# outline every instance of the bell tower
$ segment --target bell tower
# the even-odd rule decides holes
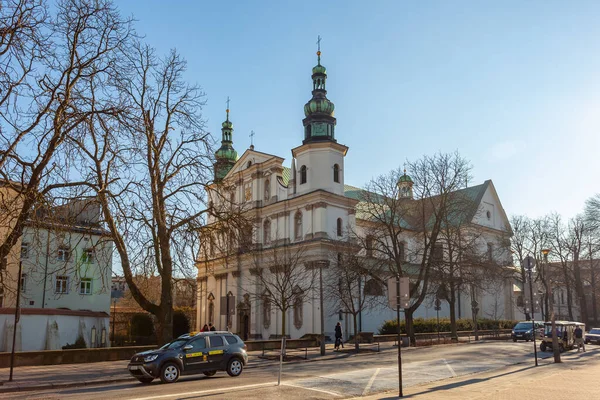
[[[318,55],[318,63],[312,70],[312,79],[313,83],[312,98],[304,106],[305,119],[303,120],[304,130],[304,144],[319,141],[331,141],[335,142],[335,130],[336,120],[334,116],[334,105],[326,96],[326,83],[327,77],[326,68],[321,63],[321,56],[320,45],[321,39],[319,35],[317,43],[318,45],[317,57]]]
[[[237,160],[237,153],[233,146],[232,133],[233,135],[233,125],[231,121],[229,121],[229,105],[230,101],[228,96],[227,100],[226,119],[222,124],[222,143],[220,148],[216,151],[215,155],[216,161],[214,165],[214,182],[221,182],[223,179],[235,164]]]
[[[326,68],[321,64],[320,37],[317,42],[318,46],[317,57],[317,65],[312,68],[312,97],[304,106],[305,117],[302,122],[304,127],[304,138],[301,146],[292,149],[295,167],[294,182],[295,193],[299,195],[317,190],[323,190],[344,196],[344,158],[347,152],[348,148],[342,144],[338,144],[335,135],[336,118],[334,116],[334,104],[327,98],[326,83],[327,77]]]

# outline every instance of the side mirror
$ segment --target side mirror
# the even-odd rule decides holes
[[[183,347],[183,350],[187,350],[185,351],[193,349],[193,346],[191,345],[187,345]]]

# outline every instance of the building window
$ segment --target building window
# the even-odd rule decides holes
[[[271,241],[271,221],[268,219],[267,218],[264,222],[263,231],[263,240],[264,244],[269,244]]]
[[[96,333],[96,328],[94,327],[92,327],[91,332],[91,348],[95,348],[96,346],[96,338],[97,340]]]
[[[339,183],[339,165],[337,164],[335,164],[333,168],[333,178],[334,182]]]
[[[21,246],[21,259],[27,259],[29,254],[29,244],[27,243],[22,243]]]
[[[340,237],[341,237],[343,233],[342,228],[342,220],[343,219],[339,218],[337,220],[337,236]]]
[[[20,281],[21,288],[21,292],[25,292],[27,289],[27,275],[26,273],[22,273],[21,276],[21,283]]]
[[[230,202],[232,206],[235,202],[235,193],[232,191],[230,194]]]
[[[303,165],[300,169],[300,184],[305,184],[307,181],[307,167]]]
[[[523,295],[518,295],[517,298],[517,307],[524,307],[524,302]]]
[[[68,276],[57,276],[56,279],[55,289],[55,293],[59,294],[63,294],[68,293],[68,284],[69,280]]]
[[[62,247],[58,249],[57,258],[58,261],[68,261],[70,257],[70,250],[64,247]]]
[[[399,245],[399,253],[400,259],[402,262],[406,261],[405,256],[405,244],[404,242],[400,242]]]
[[[264,194],[264,200],[267,201],[270,199],[270,183],[269,179],[266,179],[265,181]]]
[[[382,284],[378,281],[374,279],[369,279],[365,284],[364,289],[364,293],[365,295],[376,296],[383,296],[384,292]]]
[[[80,283],[80,288],[79,293],[83,295],[91,295],[92,293],[92,280],[87,278],[86,279],[82,279]]]
[[[439,263],[443,262],[444,256],[444,250],[443,245],[437,244],[433,246],[433,261],[437,263]]]
[[[247,164],[247,168],[250,168],[252,165],[252,161],[248,161]]]
[[[491,220],[491,213],[488,209],[486,212],[486,216],[488,220]]]
[[[490,243],[488,243],[487,246],[487,259],[490,263],[492,261],[493,257],[493,245]]]
[[[4,307],[3,306],[4,296],[4,289],[2,288],[0,288],[0,308]]]
[[[294,230],[296,239],[301,239],[303,235],[302,218],[302,213],[298,211],[295,215],[294,225],[295,229]]]
[[[369,235],[369,236],[366,237],[366,255],[368,256],[372,256],[373,254],[373,237]]]
[[[94,250],[92,249],[86,249],[82,254],[81,258],[81,262],[84,263],[94,263],[94,258],[95,260],[94,254]]]

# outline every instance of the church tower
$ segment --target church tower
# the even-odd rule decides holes
[[[397,183],[399,191],[398,190],[398,195],[400,199],[413,199],[413,182],[409,175],[406,174],[406,168],[403,175],[399,178]]]
[[[232,135],[233,131],[233,125],[231,121],[229,121],[229,97],[227,100],[226,119],[222,124],[222,143],[220,148],[216,151],[215,155],[216,161],[214,165],[214,182],[221,182],[237,161],[237,153],[233,147]]]
[[[327,97],[326,85],[327,75],[326,68],[321,64],[320,37],[318,39],[317,64],[312,70],[312,97],[304,106],[305,119],[303,119],[304,135],[302,145],[292,150],[296,168],[295,179],[295,190],[298,195],[320,189],[344,196],[344,158],[348,150],[346,146],[337,143],[335,136],[336,119],[334,115],[334,105]]]

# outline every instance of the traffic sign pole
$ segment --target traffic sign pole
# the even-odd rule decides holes
[[[397,331],[398,353],[398,364],[399,386],[399,397],[403,397],[402,378],[402,370],[401,365],[402,367],[401,349],[402,341],[401,343],[400,316],[401,299],[400,288],[400,277],[398,274],[396,277],[396,297],[397,305],[396,303],[397,319]]]

